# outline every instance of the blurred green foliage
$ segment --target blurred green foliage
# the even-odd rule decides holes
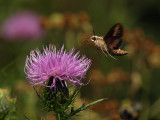
[[[130,59],[126,57],[118,57],[118,62],[110,58],[107,60],[104,55],[100,52],[98,53],[94,47],[82,46],[78,41],[81,32],[85,33],[80,28],[72,29],[65,27],[62,29],[55,28],[51,29],[46,29],[46,35],[38,41],[31,40],[21,41],[7,41],[0,37],[0,88],[9,88],[12,92],[11,96],[17,97],[17,115],[19,120],[23,120],[25,114],[38,119],[45,117],[47,113],[41,110],[42,105],[39,106],[39,102],[32,88],[27,83],[24,72],[24,68],[26,56],[29,55],[30,51],[38,47],[38,48],[42,49],[42,46],[51,43],[55,44],[59,49],[64,43],[67,50],[72,49],[70,48],[74,47],[82,52],[81,53],[92,59],[92,69],[98,69],[104,74],[109,73],[112,68],[118,67],[131,74],[132,72],[136,71],[141,75],[142,79],[142,85],[132,100],[140,101],[143,107],[139,120],[149,119],[151,120],[160,119],[159,102],[159,92],[160,94],[159,85],[160,84],[159,77],[160,69],[155,67],[139,66],[139,62],[145,62],[141,59],[145,59],[142,53],[138,53]],[[66,0],[68,1],[60,0],[0,0],[0,30],[1,32],[1,27],[5,20],[16,12],[23,10],[33,11],[43,16],[48,17],[55,13],[62,13],[69,12],[75,14],[75,15],[82,11],[86,13],[89,17],[90,21],[89,21],[95,31],[97,35],[105,35],[111,26],[117,23],[121,23],[127,28],[131,30],[131,31],[138,27],[142,28],[144,30],[144,34],[153,38],[156,44],[160,44],[159,40],[160,36],[159,32],[160,30],[160,1],[154,0],[119,0],[121,1],[113,0]],[[90,99],[94,99],[98,97],[102,97],[119,100],[120,102],[125,99],[130,98],[128,92],[131,86],[131,82],[123,83],[124,82],[114,85],[108,85],[102,88],[101,95],[95,94],[93,89],[92,88],[92,84],[87,85],[86,87],[82,88],[82,97]],[[122,46],[123,47],[128,43],[124,42]],[[92,34],[92,28],[89,33]]]

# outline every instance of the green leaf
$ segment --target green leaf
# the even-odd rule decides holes
[[[27,120],[35,120],[31,118],[26,115],[24,115],[26,119]]]

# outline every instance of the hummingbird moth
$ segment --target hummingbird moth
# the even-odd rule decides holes
[[[123,35],[123,28],[122,24],[118,23],[114,25],[104,37],[96,36],[94,33],[94,35],[90,37],[90,40],[94,42],[95,46],[98,48],[106,55],[105,53],[106,53],[111,56],[111,57],[115,59],[116,58],[112,57],[112,55],[119,56],[125,55],[129,53],[128,52],[120,49],[119,47],[120,47],[122,43],[122,39],[121,39]]]

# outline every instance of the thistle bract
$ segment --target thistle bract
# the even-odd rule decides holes
[[[54,87],[55,91],[56,89],[56,80],[58,79],[62,86],[67,86],[66,84],[66,80],[74,86],[77,85],[83,85],[82,79],[85,78],[85,75],[91,64],[91,60],[87,58],[84,56],[80,57],[79,52],[78,52],[74,54],[74,51],[76,50],[73,49],[68,52],[67,53],[64,49],[64,46],[62,46],[61,50],[57,51],[55,46],[53,45],[49,45],[49,49],[48,47],[44,47],[43,50],[44,50],[42,53],[38,50],[40,49],[33,50],[30,52],[30,56],[27,56],[26,61],[25,68],[25,72],[27,76],[27,78],[32,85],[41,85],[52,88]],[[48,80],[50,80],[49,84],[48,85]]]
[[[64,105],[69,97],[69,90],[66,84],[66,81],[62,80],[61,81],[58,79],[55,80],[55,86],[57,87],[48,88],[50,87],[44,87],[43,93],[43,97],[45,100],[46,101],[47,101],[49,106],[48,106],[50,110],[56,110],[56,101],[58,101],[58,103]],[[49,80],[47,85],[51,85],[53,80],[53,78],[52,76]]]

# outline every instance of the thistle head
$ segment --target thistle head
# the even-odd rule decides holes
[[[25,72],[27,76],[27,78],[32,85],[42,85],[51,88],[55,87],[54,88],[56,91],[56,80],[60,80],[59,81],[62,85],[62,86],[66,85],[66,80],[74,86],[77,85],[83,85],[82,79],[85,78],[86,73],[89,68],[91,64],[91,60],[87,58],[84,56],[80,57],[80,56],[79,52],[78,52],[74,54],[74,51],[76,50],[73,49],[68,52],[67,53],[64,49],[64,46],[62,46],[61,50],[57,51],[55,46],[53,45],[49,45],[49,47],[45,47],[44,46],[42,54],[39,50],[40,49],[33,50],[30,52],[30,56],[27,56],[26,61],[25,68]],[[50,82],[48,85],[48,81],[50,80]],[[64,83],[61,82],[64,81]]]

